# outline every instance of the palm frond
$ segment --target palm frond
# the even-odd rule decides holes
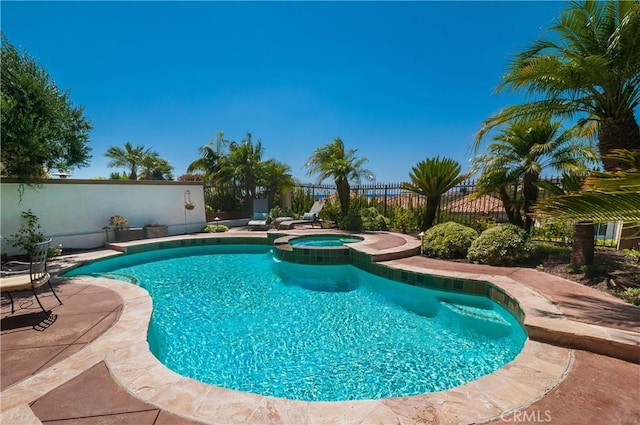
[[[640,192],[616,193],[602,193],[588,192],[578,194],[547,198],[539,202],[535,208],[536,214],[539,218],[557,221],[584,222],[608,222],[612,221],[633,222],[640,222]]]

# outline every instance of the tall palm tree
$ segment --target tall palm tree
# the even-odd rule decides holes
[[[198,149],[201,157],[188,164],[187,173],[193,173],[199,171],[203,173],[203,180],[211,182],[213,180],[213,176],[219,171],[222,154],[212,142],[202,146]]]
[[[468,178],[470,174],[461,174],[461,165],[455,160],[448,158],[440,158],[439,156],[434,158],[428,158],[419,162],[416,166],[412,167],[412,172],[409,174],[411,182],[402,184],[402,188],[426,197],[426,206],[421,227],[421,231],[428,229],[433,225],[442,195],[452,188]]]
[[[130,141],[127,141],[123,148],[113,146],[108,148],[107,152],[105,154],[106,157],[111,158],[111,161],[106,165],[109,167],[124,167],[129,168],[129,180],[137,180],[138,177],[137,172],[143,161],[143,158],[148,155],[159,155],[150,149],[152,148],[146,148],[142,145],[138,145],[134,147]]]
[[[596,153],[591,147],[575,138],[576,132],[572,129],[563,131],[559,122],[552,121],[548,116],[537,120],[518,119],[510,122],[493,138],[494,142],[487,146],[486,152],[477,156],[474,160],[475,165],[485,174],[492,175],[503,173],[505,178],[515,184],[522,180],[523,207],[525,216],[524,223],[524,229],[529,232],[533,223],[532,210],[538,196],[538,188],[535,184],[544,170],[549,169],[560,172],[580,173],[586,171],[589,164],[594,164],[597,159]],[[480,185],[484,181],[481,176]]]
[[[366,157],[358,158],[356,156],[357,149],[346,149],[343,141],[338,137],[332,142],[320,147],[313,152],[304,165],[308,169],[307,176],[317,175],[317,182],[320,183],[326,179],[331,179],[335,182],[338,196],[341,208],[341,214],[343,218],[348,214],[350,202],[350,181],[358,183],[363,179],[370,180],[375,180],[374,174],[369,170],[362,167],[368,161]]]
[[[239,143],[231,142],[228,153],[220,158],[219,165],[219,169],[213,174],[213,178],[217,181],[231,181],[244,189],[245,193],[245,206],[250,207],[256,194],[256,187],[258,179],[263,149],[261,141],[259,141],[254,144],[251,139],[251,133],[247,133],[245,139]]]
[[[529,48],[518,54],[512,62],[499,88],[514,90],[524,89],[539,99],[520,105],[509,106],[486,120],[478,134],[474,145],[477,150],[482,137],[493,128],[517,117],[540,117],[550,113],[563,118],[576,119],[582,127],[589,127],[598,138],[598,148],[606,170],[612,171],[621,164],[612,159],[606,159],[606,155],[616,148],[640,149],[640,131],[634,111],[640,102],[640,4],[637,0],[629,1],[574,1],[550,27],[551,38],[538,40]]]

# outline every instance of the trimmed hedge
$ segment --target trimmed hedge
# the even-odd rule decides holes
[[[423,253],[429,257],[433,257],[449,259],[466,257],[468,251],[472,243],[478,236],[478,232],[471,228],[454,222],[446,222],[432,227],[425,231],[422,240]]]
[[[476,263],[494,265],[509,265],[520,262],[532,256],[535,250],[535,245],[530,241],[527,233],[520,227],[510,224],[504,224],[486,230],[474,241],[469,249],[467,257],[470,261]]]

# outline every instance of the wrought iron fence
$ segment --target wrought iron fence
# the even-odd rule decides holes
[[[401,183],[353,184],[351,188],[351,209],[358,210],[365,208],[374,208],[388,220],[390,227],[408,232],[416,232],[423,215],[426,204],[426,197],[403,188]],[[503,223],[508,221],[503,203],[497,194],[478,195],[475,191],[476,180],[467,180],[446,192],[441,198],[434,224],[453,221],[469,226],[481,231],[495,223]],[[309,210],[315,200],[324,199],[330,204],[337,205],[338,201],[335,185],[305,183],[294,186],[290,192],[289,212],[300,215]],[[235,188],[231,185],[217,186],[205,185],[205,202],[215,211],[235,211],[241,214],[248,214],[251,210],[251,205],[245,205],[245,193],[239,188]],[[535,223],[530,235],[536,240],[564,244],[571,244],[573,236],[573,230],[570,224]],[[600,246],[615,247],[617,241],[615,223],[597,225],[596,234],[596,243]],[[542,199],[550,195],[546,190],[539,188],[538,199]],[[521,196],[521,187],[516,186],[511,189],[516,197]],[[256,193],[263,193],[263,188],[258,188]],[[557,183],[559,179],[555,178],[550,180]]]

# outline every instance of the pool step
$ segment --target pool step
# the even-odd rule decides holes
[[[474,319],[485,320],[498,324],[511,327],[511,324],[504,319],[499,313],[495,311],[464,305],[441,301],[443,305],[455,313]]]

